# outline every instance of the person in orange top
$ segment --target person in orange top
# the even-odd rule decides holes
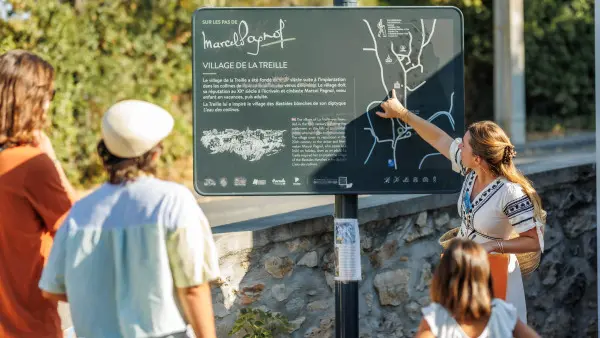
[[[0,56],[0,337],[9,338],[33,337],[40,338],[62,338],[61,326],[57,302],[43,298],[38,283],[52,245],[53,237],[74,201],[73,189],[69,183],[57,159],[49,139],[42,131],[46,124],[47,112],[54,94],[54,69],[50,64],[35,54],[20,50],[12,50]]]

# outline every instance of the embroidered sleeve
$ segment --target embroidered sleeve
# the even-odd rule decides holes
[[[461,151],[458,145],[462,142],[462,138],[456,138],[451,144],[450,146],[449,155],[452,165],[452,170],[462,175],[466,175],[467,171],[466,167],[463,166],[461,158]]]
[[[519,185],[514,183],[509,183],[507,186],[503,211],[516,232],[521,233],[529,230],[535,228],[537,233],[541,251],[544,252],[544,244],[543,229],[544,225],[534,217],[534,208],[531,199],[527,196]]]
[[[505,205],[504,203],[503,211],[510,223],[514,228],[516,232],[521,233],[532,229],[535,225],[533,204],[528,196],[524,192],[521,187],[515,184],[508,183],[506,188]]]

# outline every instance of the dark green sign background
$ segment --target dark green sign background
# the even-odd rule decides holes
[[[463,22],[461,12],[453,7],[292,7],[288,8],[204,8],[195,12],[193,19],[194,176],[196,191],[203,195],[351,194],[449,193],[458,191],[462,181],[460,176],[451,170],[451,163],[401,121],[382,119],[374,113],[380,110],[379,105],[394,88],[400,101],[420,116],[431,121],[454,137],[462,137],[464,132]]]

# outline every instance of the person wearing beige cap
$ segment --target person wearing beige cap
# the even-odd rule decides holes
[[[46,298],[69,301],[74,329],[78,337],[119,337],[130,338],[153,337],[191,337],[190,325],[196,337],[216,337],[209,283],[219,276],[218,257],[209,224],[191,191],[177,183],[161,180],[153,176],[158,158],[162,151],[162,140],[172,132],[174,122],[170,114],[159,106],[144,101],[126,100],[111,106],[102,118],[102,138],[97,148],[108,175],[108,181],[74,205],[56,236],[54,245],[39,284]]]

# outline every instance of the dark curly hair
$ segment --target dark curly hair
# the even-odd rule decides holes
[[[102,139],[97,146],[97,151],[103,163],[103,165],[109,176],[109,183],[114,184],[121,184],[134,181],[144,173],[153,175],[156,174],[157,165],[157,161],[153,161],[153,156],[162,151],[162,143],[160,143],[147,152],[140,156],[133,158],[122,158],[114,155],[109,151]]]

